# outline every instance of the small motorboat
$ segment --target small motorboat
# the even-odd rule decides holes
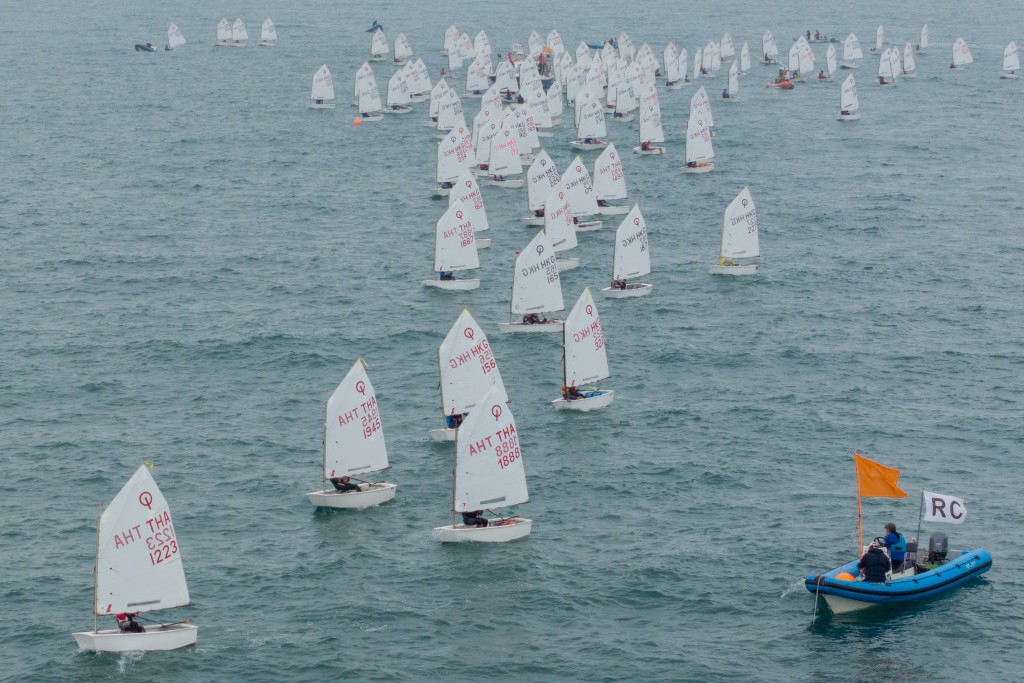
[[[766,83],[767,87],[772,88],[787,90],[791,90],[795,87],[792,81],[785,79],[781,79],[776,81]]]
[[[156,48],[152,43],[148,43],[144,44],[134,44],[135,51],[155,52]]]
[[[908,559],[898,572],[892,572],[884,583],[872,583],[857,579],[859,558],[818,576],[810,575],[804,580],[807,591],[822,596],[833,614],[847,613],[878,605],[890,605],[901,604],[932,597],[956,587],[990,570],[992,566],[992,556],[984,549],[962,550],[960,556],[953,559],[946,559],[948,544],[946,534],[933,534],[929,541],[929,550],[920,563],[913,559],[916,555],[916,543],[912,541],[907,546]]]

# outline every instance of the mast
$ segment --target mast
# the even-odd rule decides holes
[[[323,424],[324,430],[322,444],[322,454],[323,458],[322,477],[323,491],[327,491],[326,483],[327,479],[327,471],[326,467],[327,463],[326,456],[327,429],[328,411],[329,397],[325,402],[324,415],[324,420]]]
[[[444,388],[443,390],[444,383],[442,367],[441,348],[439,345],[438,350],[439,387],[439,393],[442,406],[442,416],[445,428],[449,427],[448,426],[446,418],[444,398]]]
[[[98,632],[98,617],[96,609],[98,596],[98,573],[99,561],[100,539],[100,525],[102,518],[102,514],[97,518],[96,531],[96,557],[94,567],[94,596],[92,609],[94,618],[94,633]]]

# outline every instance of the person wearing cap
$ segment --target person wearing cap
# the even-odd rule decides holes
[[[881,547],[876,541],[872,541],[867,552],[861,558],[858,564],[861,574],[866,582],[877,583],[883,583],[886,579],[886,574],[890,567],[889,561]]]
[[[884,546],[888,548],[891,560],[891,566],[893,571],[897,571],[904,561],[906,552],[907,544],[906,540],[902,534],[898,533],[894,523],[890,522],[885,525],[886,534],[884,538]]]
[[[144,633],[145,629],[142,625],[135,621],[135,618],[140,614],[137,612],[135,613],[121,613],[116,615],[116,619],[118,624],[119,630],[126,633]]]
[[[351,483],[349,475],[347,475],[340,477],[335,477],[330,479],[331,482],[338,491],[342,493],[353,492],[358,492],[361,490],[358,484]]]

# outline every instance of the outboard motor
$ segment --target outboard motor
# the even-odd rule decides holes
[[[948,551],[948,538],[946,534],[942,532],[934,532],[929,539],[928,563],[933,564],[944,564]]]
[[[907,544],[905,558],[905,566],[911,566],[916,564],[918,556],[918,542],[917,538],[912,538],[907,541]]]

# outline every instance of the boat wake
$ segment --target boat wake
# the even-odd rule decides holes
[[[129,668],[139,661],[141,661],[145,654],[145,651],[127,651],[119,653],[117,665],[119,675],[120,674],[125,674]]]

